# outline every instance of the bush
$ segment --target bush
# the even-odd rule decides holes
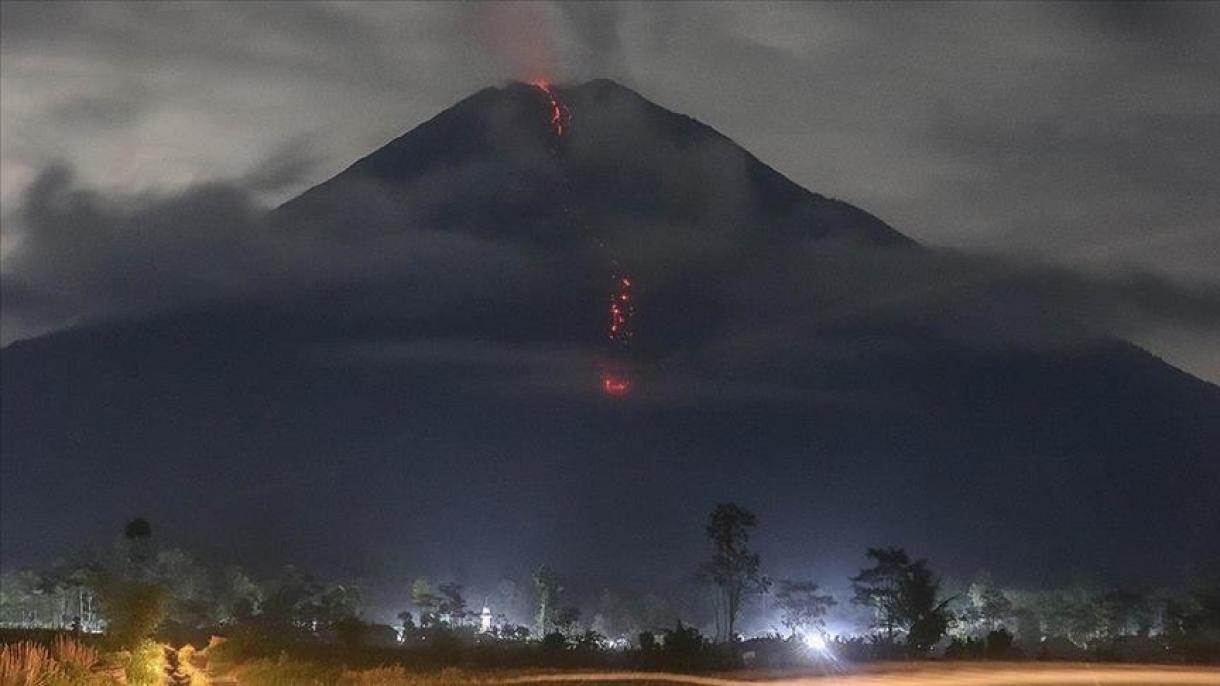
[[[808,647],[803,638],[799,636],[782,637],[779,633],[747,640],[736,645],[744,659],[749,659],[748,666],[756,668],[779,668],[806,667],[820,655]]]
[[[984,656],[985,650],[985,645],[982,640],[966,637],[967,638],[954,637],[944,652],[947,659],[980,659]]]
[[[160,585],[148,583],[115,581],[105,586],[102,595],[108,621],[106,629],[107,642],[115,649],[133,651],[149,638],[166,617],[169,595]]]
[[[925,655],[944,636],[949,625],[949,618],[944,612],[932,612],[912,622],[907,637],[907,644],[908,652],[916,656]]]
[[[987,633],[985,650],[988,657],[994,659],[1000,659],[1011,656],[1014,639],[1013,634],[1002,628]]]
[[[123,664],[128,686],[159,686],[165,682],[165,662],[163,648],[154,641],[146,639],[139,642],[129,651],[124,652],[120,659]]]
[[[542,649],[547,652],[561,652],[567,649],[568,645],[566,637],[557,630],[544,636],[542,642]]]
[[[869,636],[836,636],[830,645],[830,652],[838,658],[852,662],[857,662],[898,659],[906,655],[906,647],[882,634],[874,634]]]
[[[707,641],[695,626],[686,626],[679,620],[675,628],[666,632],[662,650],[667,657],[683,659],[696,656],[706,647]]]

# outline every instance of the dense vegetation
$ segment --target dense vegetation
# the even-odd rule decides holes
[[[859,661],[936,656],[952,659],[1092,659],[1165,662],[1220,662],[1220,583],[1200,583],[1186,590],[1115,588],[1028,591],[1002,587],[985,576],[951,594],[929,564],[899,548],[868,549],[865,566],[851,578],[851,597],[835,598],[810,579],[769,579],[749,541],[758,519],[739,505],[721,504],[712,513],[705,531],[712,552],[696,573],[713,598],[710,619],[697,627],[662,609],[656,594],[629,595],[607,589],[585,606],[567,594],[559,572],[543,564],[527,583],[503,591],[517,596],[519,624],[468,604],[462,584],[418,578],[409,590],[410,603],[393,627],[363,620],[360,589],[348,584],[324,584],[298,568],[288,567],[272,578],[256,580],[236,567],[205,565],[181,550],[155,547],[149,522],[134,519],[111,549],[44,570],[5,573],[0,584],[1,671],[5,676],[46,668],[46,683],[84,683],[82,673],[101,682],[120,672],[130,684],[154,683],[162,673],[204,658],[215,668],[284,673],[285,669],[319,670],[333,683],[347,669],[433,669],[509,669],[607,667],[624,669],[721,670],[745,665],[810,667],[836,660]],[[828,612],[841,604],[856,608],[871,621],[854,635],[831,635],[825,620]],[[737,624],[746,606],[771,608],[778,624],[772,632],[743,637]]]

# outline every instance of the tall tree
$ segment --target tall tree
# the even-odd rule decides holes
[[[316,616],[318,620],[328,625],[332,626],[344,620],[358,618],[361,604],[361,594],[358,586],[341,584],[332,586],[321,593],[316,602],[317,606]]]
[[[579,608],[572,606],[567,606],[555,613],[554,622],[555,628],[567,638],[571,638],[578,632],[578,625],[581,615]]]
[[[533,578],[537,593],[538,605],[537,624],[539,636],[544,637],[549,634],[554,624],[555,615],[557,611],[556,603],[562,588],[559,578],[552,568],[543,563],[535,572]]]
[[[927,566],[926,560],[911,561],[905,550],[898,548],[868,549],[867,554],[875,563],[851,578],[854,594],[853,603],[874,608],[877,626],[885,629],[887,638],[892,641],[897,631],[905,631],[907,647],[914,653],[926,652],[944,635],[949,625],[950,617],[947,607],[953,598],[939,600],[940,581]]]
[[[310,573],[288,564],[268,586],[261,606],[263,618],[275,626],[276,630],[287,634],[312,629],[312,624],[316,617],[316,602],[323,589]]]
[[[985,630],[989,632],[1003,626],[1005,622],[1012,618],[1014,607],[1012,602],[992,580],[989,575],[984,575],[980,580],[971,585],[969,592],[970,601],[975,614]]]
[[[1062,636],[1078,646],[1085,647],[1102,633],[1100,614],[1092,592],[1086,589],[1076,588],[1048,594],[1041,599],[1041,608],[1046,627],[1046,633],[1050,636]]]
[[[105,641],[112,648],[130,650],[152,635],[164,620],[170,598],[165,588],[154,580],[154,570],[152,566],[151,525],[140,516],[126,524],[120,549],[123,553],[117,570],[99,568],[93,579],[106,620]]]
[[[418,577],[412,584],[411,592],[412,602],[420,611],[419,624],[421,628],[427,628],[436,622],[441,599],[433,590],[429,580],[425,577]]]
[[[447,623],[456,624],[461,624],[466,616],[467,603],[462,594],[463,585],[453,582],[439,584],[440,595],[437,612]]]
[[[404,610],[398,613],[397,617],[401,623],[401,638],[403,643],[409,643],[414,640],[416,628],[412,612]]]
[[[248,617],[261,611],[265,596],[264,590],[237,566],[229,566],[221,571],[218,588],[217,599],[221,623]]]
[[[823,617],[836,602],[832,596],[819,594],[819,584],[809,581],[780,580],[774,595],[775,604],[781,613],[781,622],[793,637],[811,627],[820,629],[824,626]]]
[[[1097,600],[1102,633],[1111,638],[1132,634],[1146,637],[1150,633],[1154,620],[1154,613],[1147,589],[1137,588],[1114,588],[1102,594]]]
[[[721,503],[711,512],[705,532],[713,547],[712,557],[701,568],[702,577],[718,588],[719,612],[724,619],[725,639],[730,641],[734,639],[736,622],[742,606],[749,596],[764,593],[771,582],[760,574],[760,556],[748,548],[750,530],[757,526],[757,518],[755,514],[733,503]]]
[[[888,639],[892,640],[896,631],[902,625],[902,611],[900,595],[903,575],[911,563],[907,553],[902,548],[869,548],[866,555],[875,561],[874,566],[861,570],[857,576],[851,578],[854,604],[872,608],[874,612],[874,625],[884,629]]]
[[[929,569],[925,560],[917,560],[910,565],[903,579],[900,594],[905,621],[907,622],[907,647],[912,653],[919,654],[927,653],[945,634],[952,619],[947,605],[955,598],[939,599],[940,579]]]
[[[128,566],[127,574],[135,578],[142,579],[150,575],[150,567],[152,560],[152,527],[148,520],[140,515],[125,524],[123,541],[126,548],[126,562]]]

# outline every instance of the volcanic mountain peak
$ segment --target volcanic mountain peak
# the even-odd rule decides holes
[[[834,238],[876,245],[913,245],[913,241],[862,209],[810,192],[781,175],[722,134],[692,118],[667,110],[612,80],[598,79],[577,85],[512,82],[503,87],[482,89],[361,159],[341,173],[280,207],[276,218],[290,225],[321,224],[329,230],[364,232],[409,229],[458,230],[478,235],[550,243],[571,240],[571,212],[578,209],[584,220],[601,226],[674,227],[696,236],[706,232],[739,234],[745,242],[784,243],[812,238]]]
[[[948,265],[930,250],[873,250],[910,242],[868,213],[799,188],[717,132],[607,80],[572,86],[511,85],[477,92],[276,211],[276,221],[321,240],[283,241],[288,264],[324,265],[278,287],[126,322],[104,321],[6,347],[0,367],[0,533],[6,563],[60,553],[89,531],[104,535],[152,491],[174,494],[157,516],[181,522],[185,540],[214,544],[217,531],[248,530],[251,516],[275,515],[244,541],[256,553],[285,541],[307,541],[321,549],[379,556],[387,541],[413,540],[415,557],[477,567],[488,559],[538,559],[572,548],[571,563],[597,568],[665,555],[718,498],[764,503],[774,515],[844,533],[835,554],[845,559],[876,539],[952,541],[968,550],[994,549],[1001,564],[1058,575],[1076,558],[1104,568],[1159,572],[1213,549],[1220,446],[1220,392],[1127,345],[1078,340],[1021,316],[1031,301]],[[463,507],[468,535],[434,536],[455,526],[453,493],[489,507]],[[863,250],[791,249],[820,237],[865,243]],[[1114,512],[1140,511],[1119,537],[1079,533],[1114,531]],[[371,231],[391,240],[343,241],[343,234]],[[547,532],[536,548],[513,533],[518,531]],[[216,493],[230,494],[239,504],[218,512]],[[353,521],[365,529],[367,549],[350,537]],[[472,547],[478,535],[504,527],[504,534]],[[568,548],[567,531],[596,543]],[[27,523],[64,521],[55,533]],[[611,523],[587,529],[557,523]]]

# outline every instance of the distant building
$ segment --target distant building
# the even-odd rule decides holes
[[[489,607],[485,605],[482,609],[480,616],[480,627],[479,631],[483,633],[491,632],[493,615]]]

